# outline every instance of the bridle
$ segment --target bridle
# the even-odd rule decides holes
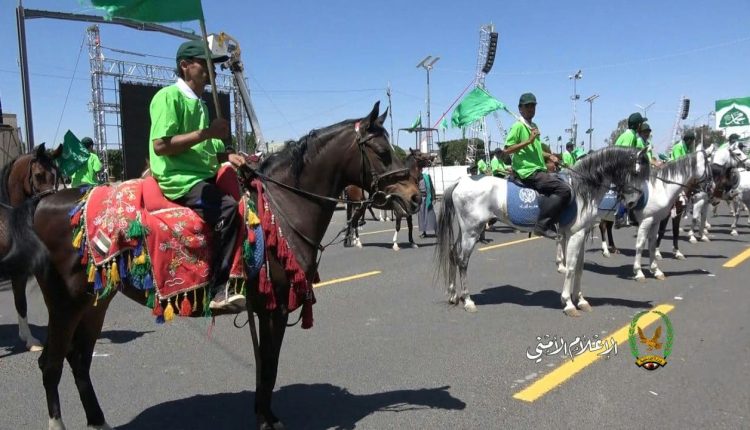
[[[701,186],[707,184],[713,180],[711,173],[711,167],[708,155],[705,149],[701,149],[694,154],[703,153],[704,170],[702,175],[695,182],[694,186]],[[659,176],[655,176],[655,178],[665,183],[669,184],[678,185],[685,188],[689,188],[689,184],[670,180]]]
[[[59,170],[52,160],[40,161],[38,157],[34,155],[29,163],[28,173],[27,178],[31,195],[27,196],[29,198],[41,199],[41,198],[54,193],[58,190],[60,183]],[[34,180],[33,166],[38,163],[46,171],[48,166],[45,163],[49,163],[50,170],[53,175],[53,187],[42,191],[37,189]]]

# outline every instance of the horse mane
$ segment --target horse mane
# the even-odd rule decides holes
[[[262,162],[259,168],[260,173],[268,175],[280,169],[287,169],[291,165],[291,171],[296,183],[298,182],[304,166],[308,162],[321,152],[324,145],[317,144],[317,142],[326,142],[329,135],[340,132],[342,129],[350,127],[353,129],[353,125],[357,120],[349,119],[323,128],[311,130],[308,134],[296,141],[287,141],[283,149],[271,155]]]
[[[597,189],[601,188],[601,184],[608,180],[616,184],[623,184],[631,181],[631,169],[621,169],[624,164],[635,163],[638,150],[631,148],[616,146],[611,146],[593,152],[578,161],[572,168],[571,180],[572,186],[576,194],[581,197],[584,207],[592,200]],[[643,175],[643,180],[647,178],[648,169]]]
[[[652,182],[660,178],[669,179],[679,174],[683,176],[689,176],[694,172],[697,166],[697,152],[693,152],[684,157],[677,160],[672,160],[663,164],[663,165],[651,171],[650,175],[650,179]]]
[[[10,197],[8,187],[9,183],[9,179],[13,164],[15,163],[18,158],[18,156],[9,162],[4,165],[0,170],[0,202],[5,203],[10,203]]]

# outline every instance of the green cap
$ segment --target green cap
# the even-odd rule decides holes
[[[738,134],[734,133],[728,137],[728,139],[730,143],[734,143],[735,141],[739,140],[740,136]]]
[[[647,118],[643,117],[640,113],[637,112],[632,114],[628,117],[628,124],[629,126],[633,125],[634,126],[643,123],[647,121]]]
[[[643,122],[640,127],[640,130],[645,131],[645,130],[650,131],[651,131],[651,127],[650,126],[647,122]]]
[[[683,140],[693,140],[696,138],[695,134],[693,130],[686,130],[683,134]]]
[[[537,104],[536,96],[532,93],[525,93],[523,94],[522,94],[519,100],[519,105],[533,104]]]
[[[89,148],[93,147],[94,142],[93,142],[92,138],[88,137],[85,137],[81,139],[81,143],[86,147]]]
[[[193,40],[185,42],[177,49],[176,60],[179,64],[179,60],[195,58],[207,59],[206,52],[203,39]],[[212,54],[211,59],[217,63],[223,62],[228,60],[228,56],[222,55]]]

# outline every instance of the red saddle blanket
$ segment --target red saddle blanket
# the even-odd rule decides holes
[[[96,268],[105,267],[101,276],[117,276],[122,269],[111,269],[113,265],[132,267],[131,259],[136,260],[144,252],[140,247],[145,246],[145,255],[139,262],[150,259],[151,273],[147,273],[145,283],[151,282],[156,291],[156,298],[162,300],[203,287],[208,283],[210,274],[212,235],[212,227],[206,224],[193,210],[178,205],[166,199],[153,177],[127,181],[115,186],[101,186],[93,188],[87,197],[83,213],[84,221],[83,238],[89,245],[89,257]],[[242,245],[247,233],[243,227],[236,241],[230,278],[245,278],[244,267],[242,260]],[[229,194],[239,197],[239,189],[236,181],[221,180],[221,175],[216,185]],[[245,204],[239,204],[241,219],[245,220]],[[147,285],[141,285],[145,291],[151,288]],[[102,284],[107,285],[107,280],[101,280]],[[234,190],[225,190],[233,185]]]

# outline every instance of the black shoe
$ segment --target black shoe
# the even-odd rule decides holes
[[[246,297],[240,294],[227,295],[226,288],[221,288],[219,292],[215,295],[209,304],[209,307],[214,315],[229,314],[236,314],[246,310]]]
[[[419,235],[420,238],[426,238],[426,236],[427,236],[425,232],[421,232]]]
[[[630,224],[627,216],[622,216],[624,217],[617,218],[615,219],[614,226],[615,229],[618,229],[629,226]]]

